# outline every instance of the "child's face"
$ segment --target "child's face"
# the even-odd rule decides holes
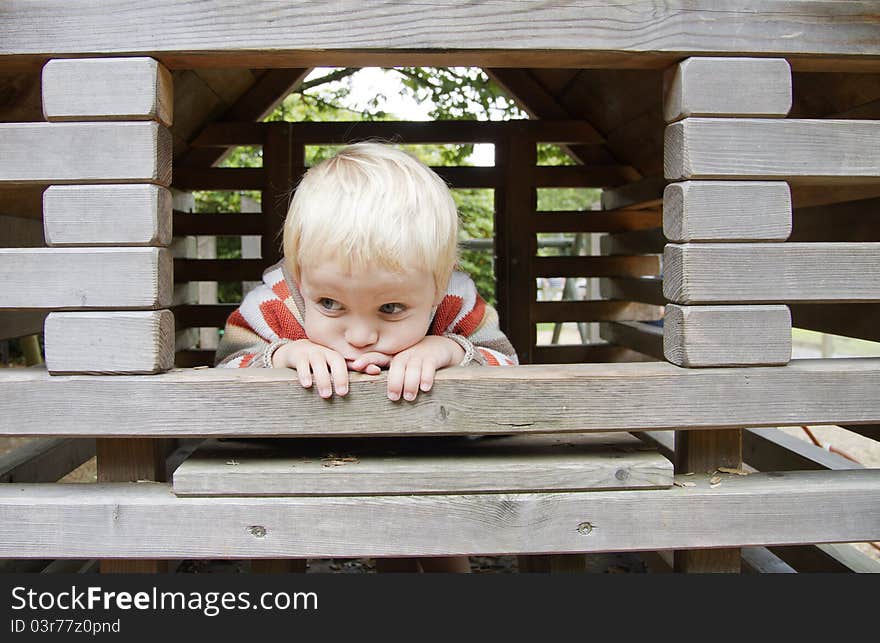
[[[365,353],[374,352],[394,355],[414,345],[426,336],[431,320],[433,308],[443,296],[437,294],[433,275],[420,269],[397,273],[376,269],[359,273],[347,272],[335,262],[327,261],[314,266],[302,266],[300,272],[300,289],[305,301],[304,329],[309,340],[339,352],[346,360],[353,360]]]

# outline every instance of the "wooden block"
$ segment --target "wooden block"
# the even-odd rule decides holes
[[[675,479],[695,485],[658,490],[409,496],[343,496],[332,499],[308,497],[254,498],[178,498],[167,485],[152,483],[73,485],[0,485],[0,557],[238,558],[394,556],[515,553],[559,553],[751,546],[873,540],[880,534],[880,475],[868,469],[855,471],[791,472],[742,476],[719,474],[720,484],[711,486],[705,473]],[[70,533],[89,533],[89,538],[70,538]]]
[[[171,75],[166,68],[153,58],[145,57],[125,58],[51,59],[42,69],[42,90],[43,112],[47,121],[138,120],[155,120],[167,127],[172,125],[173,84]]]
[[[692,367],[755,365],[785,365],[791,360],[791,317],[788,309],[785,305],[741,306],[681,306],[671,303],[666,308],[663,330],[663,353],[666,359],[679,366]]]
[[[739,115],[784,117],[792,107],[792,86],[791,69],[787,60],[779,58],[708,58],[688,58],[669,70],[666,82],[664,104],[664,118],[668,122],[691,116],[735,116]]]
[[[657,326],[636,321],[625,322],[600,323],[600,337],[610,343],[626,347],[657,359],[663,359],[663,329]]]
[[[94,248],[39,248],[35,249],[0,249],[0,308],[86,309],[91,308],[162,308],[170,305],[172,290],[172,258],[165,248],[130,248],[126,249]]]
[[[880,423],[880,357],[854,360],[795,360],[786,366],[687,370],[665,362],[531,365],[514,368],[452,368],[439,371],[433,389],[412,403],[392,403],[385,394],[384,376],[351,375],[349,395],[324,400],[297,384],[295,373],[286,369],[216,369],[172,371],[147,378],[132,376],[54,377],[39,369],[0,369],[0,391],[7,412],[0,417],[0,435],[37,436],[177,437],[181,435],[259,437],[395,436],[607,431],[636,431],[658,429],[698,429],[825,424],[855,425]],[[241,417],[254,408],[260,409],[260,423],[242,423]]]
[[[740,302],[756,303],[811,302],[880,302],[880,243],[790,243],[722,243],[668,244],[664,252],[664,272],[663,291],[666,298],[680,304]]]
[[[792,230],[792,208],[790,188],[786,182],[728,181],[685,181],[668,185],[664,190],[663,221],[663,232],[666,238],[674,242],[705,241],[738,241],[761,240],[785,241]]]
[[[173,366],[174,354],[174,316],[168,309],[155,311],[89,312],[51,313],[46,320],[45,331],[46,369],[51,373],[113,373],[150,374],[168,370]]]
[[[171,140],[169,130],[154,122],[108,122],[104,123],[26,123],[0,124],[0,183],[29,184],[52,183],[155,183],[167,186],[171,181]]]
[[[880,121],[830,120],[688,118],[666,127],[664,146],[664,172],[667,179],[784,179],[794,182],[812,182],[851,179],[877,179],[880,175],[880,147],[876,143],[880,134]]]
[[[136,185],[88,185],[50,186],[43,194],[44,227],[48,246],[166,246],[170,244],[172,232],[172,219],[171,194],[167,188],[148,184]]]
[[[265,444],[208,442],[175,471],[173,489],[177,495],[243,496],[437,494],[565,490],[663,488],[672,485],[672,463],[629,434],[588,433],[563,435],[513,436],[472,440],[443,438],[345,441],[299,440]]]

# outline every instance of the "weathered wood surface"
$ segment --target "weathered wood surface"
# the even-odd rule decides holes
[[[579,322],[602,321],[650,321],[662,319],[663,314],[662,309],[654,305],[623,301],[543,301],[533,303],[531,307],[531,320],[536,323],[547,322],[563,322],[572,321]]]
[[[663,233],[672,242],[711,241],[787,240],[792,228],[792,209],[790,188],[786,182],[730,181],[685,181],[668,185],[664,190],[663,205]]]
[[[790,65],[786,59],[705,57],[701,58],[688,58],[669,70],[664,101],[664,118],[668,122],[691,116],[785,116],[792,107],[792,81]]]
[[[663,332],[663,352],[667,360],[679,366],[696,367],[760,365],[784,365],[790,361],[792,348],[791,316],[787,307],[782,305],[732,306],[684,306],[669,304],[665,309]]]
[[[118,308],[163,308],[171,304],[172,286],[172,259],[165,248],[40,248],[36,249],[0,249],[0,308],[44,308],[57,309]]]
[[[472,440],[435,438],[384,441],[375,439],[356,441],[299,440],[265,444],[207,442],[178,468],[173,475],[173,490],[176,495],[219,496],[270,496],[436,494],[537,491],[581,491],[603,489],[665,488],[672,485],[672,464],[636,438],[624,433],[515,436]]]
[[[0,483],[20,483],[55,482],[95,456],[95,439],[59,439],[51,438],[49,439],[37,439],[27,443],[6,454],[0,455]]]
[[[538,345],[533,350],[533,364],[575,364],[598,363],[624,363],[648,361],[654,360],[627,348],[606,343],[592,343],[588,344]]]
[[[664,175],[671,180],[698,179],[786,179],[792,182],[873,181],[880,179],[880,147],[876,143],[880,135],[880,121],[852,120],[827,120],[699,118],[694,117],[669,125],[666,130],[664,145]]]
[[[429,12],[414,12],[411,4],[398,2],[373,6],[350,2],[329,6],[322,2],[302,2],[280,11],[275,2],[260,0],[247,7],[234,5],[205,6],[190,2],[168,6],[125,6],[126,10],[113,11],[85,0],[34,4],[20,0],[7,1],[0,36],[5,56],[100,54],[153,55],[172,67],[270,67],[285,62],[292,66],[329,65],[385,64],[407,52],[424,50],[425,60],[406,64],[486,64],[502,67],[590,67],[585,63],[664,68],[686,53],[693,55],[773,55],[782,57],[841,56],[839,68],[880,57],[875,7],[869,2],[760,2],[721,8],[709,0],[628,5],[558,2],[525,5],[511,0],[486,5],[451,1]]]
[[[685,369],[666,363],[556,365],[509,368],[450,368],[438,372],[435,387],[412,403],[392,403],[385,394],[386,377],[351,374],[349,395],[325,400],[298,385],[295,372],[284,369],[235,369],[177,370],[152,376],[51,376],[39,369],[0,369],[0,386],[6,411],[0,419],[0,434],[11,436],[302,436],[377,436],[487,434],[671,429],[734,428],[744,426],[789,426],[799,424],[874,424],[880,422],[880,358],[850,359],[796,360],[784,367]],[[241,417],[258,411],[261,422],[243,423]]]
[[[158,61],[147,57],[128,57],[126,58],[62,59],[50,60],[42,70],[42,89],[43,111],[47,121],[135,120],[155,120],[167,127],[172,125],[173,83],[171,75]]]
[[[666,305],[667,301],[663,294],[663,282],[661,277],[636,277],[632,278],[599,278],[600,295],[604,298],[612,300],[619,300],[648,303],[660,306]]]
[[[114,373],[151,374],[171,369],[174,363],[174,317],[170,310],[151,311],[115,311],[50,313],[45,324],[45,345],[47,370],[51,373]]]
[[[636,210],[620,209],[622,210],[570,212],[537,212],[532,224],[535,232],[623,232],[661,227],[661,216],[659,210]]]
[[[154,122],[103,122],[99,123],[26,123],[0,124],[0,183],[30,184],[49,183],[134,183],[143,182],[167,185],[171,182],[171,138],[168,130]]]
[[[43,194],[44,223],[48,246],[166,246],[170,244],[172,233],[172,197],[168,189],[156,185],[144,184],[140,185],[88,185],[50,186]]]
[[[534,257],[533,262],[534,277],[629,277],[658,276],[660,271],[660,261],[658,256],[556,256],[554,257]]]
[[[626,322],[600,323],[600,337],[610,343],[623,346],[659,360],[664,359],[663,348],[663,328],[637,321],[624,321]]]
[[[872,540],[880,537],[880,475],[874,470],[827,472],[801,472],[740,476],[719,474],[722,483],[711,487],[707,475],[681,477],[695,486],[653,490],[496,494],[311,498],[177,498],[166,484],[38,485],[0,485],[0,555],[21,558],[118,556],[127,558],[302,557],[357,557],[361,556],[576,552],[749,546]],[[70,533],[89,533],[89,538],[69,538]]]
[[[669,244],[665,247],[663,293],[670,301],[682,304],[737,302],[747,303],[852,302],[880,302],[880,243],[768,243],[717,243]]]
[[[623,233],[603,235],[600,238],[600,248],[601,254],[610,256],[619,255],[662,254],[666,239],[660,227],[650,229],[627,232]]]
[[[743,431],[743,459],[751,466],[760,471],[823,470],[843,470],[863,468],[862,465],[777,429],[770,428],[764,429],[754,428]]]

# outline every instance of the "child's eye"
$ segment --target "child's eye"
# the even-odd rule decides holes
[[[402,312],[405,308],[404,304],[396,303],[389,303],[381,305],[379,311],[384,314],[394,314]]]
[[[336,301],[332,299],[328,298],[320,298],[318,304],[324,309],[330,311],[337,311],[342,309],[341,305]]]

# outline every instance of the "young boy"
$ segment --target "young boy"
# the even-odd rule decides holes
[[[262,284],[250,292],[228,320],[217,353],[217,367],[294,368],[303,388],[315,387],[321,398],[347,394],[349,370],[375,375],[387,368],[387,395],[390,400],[415,400],[419,391],[430,391],[437,370],[451,366],[518,364],[513,346],[499,329],[497,313],[479,295],[471,278],[453,269],[457,261],[458,214],[448,187],[434,172],[413,157],[386,144],[362,143],[349,146],[309,170],[301,181],[291,203],[284,226],[284,259],[264,272]],[[467,571],[467,557],[422,559],[423,570]],[[392,571],[417,570],[414,560],[380,561],[380,569]]]

